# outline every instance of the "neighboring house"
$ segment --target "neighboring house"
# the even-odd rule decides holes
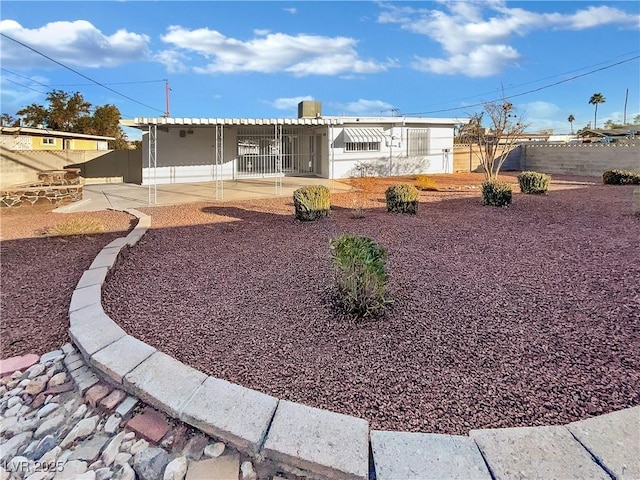
[[[100,150],[108,150],[108,141],[116,139],[112,137],[71,133],[40,128],[22,127],[3,127],[0,127],[0,145],[9,150],[17,151],[22,150],[40,150],[47,151],[70,150],[87,150],[91,151]]]
[[[136,118],[122,123],[127,126],[139,128],[143,133],[143,184],[180,183],[263,177],[294,176],[315,176],[323,178],[344,178],[363,175],[395,175],[425,173],[453,173],[453,125],[469,121],[450,118],[364,117],[322,116],[319,102],[300,102],[298,118],[271,119],[205,118]]]
[[[636,125],[630,125],[625,127],[619,127],[611,129],[586,129],[579,132],[578,135],[584,143],[602,142],[603,143],[627,143],[629,139],[637,137],[640,133],[640,126]]]

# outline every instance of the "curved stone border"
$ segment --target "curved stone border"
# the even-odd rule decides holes
[[[288,472],[318,478],[368,480],[370,448],[377,480],[440,478],[481,479],[524,477],[555,478],[640,478],[640,406],[561,426],[473,430],[466,436],[369,430],[366,420],[279,399],[205,374],[182,363],[129,335],[104,313],[101,301],[101,291],[107,275],[124,247],[132,247],[144,236],[151,224],[151,217],[134,209],[123,210],[138,218],[138,225],[125,237],[117,239],[105,246],[82,276],[72,296],[69,312],[71,338],[89,364],[130,393],[172,416],[217,438],[254,457],[271,460]]]

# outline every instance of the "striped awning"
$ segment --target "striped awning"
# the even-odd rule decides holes
[[[345,141],[354,143],[363,142],[385,142],[385,136],[383,130],[381,130],[370,128],[345,128],[344,131]]]

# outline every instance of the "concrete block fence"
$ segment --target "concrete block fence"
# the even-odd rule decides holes
[[[182,363],[129,335],[104,313],[101,302],[101,289],[121,250],[135,245],[151,226],[151,218],[135,209],[124,210],[140,219],[138,225],[125,237],[116,240],[105,246],[82,276],[72,296],[69,312],[71,338],[91,368],[77,374],[84,388],[99,381],[96,372],[160,410],[254,457],[271,461],[286,471],[311,478],[366,480],[374,470],[378,480],[420,479],[595,478],[640,479],[640,406],[561,426],[474,430],[464,436],[370,430],[366,420],[282,400],[205,374]]]

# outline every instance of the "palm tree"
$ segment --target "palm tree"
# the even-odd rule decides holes
[[[567,119],[569,123],[570,121],[571,127],[571,134],[575,133],[574,132],[573,127],[573,123],[575,120],[575,118],[571,113]]]
[[[588,104],[591,104],[595,105],[594,122],[594,129],[598,128],[597,127],[597,112],[598,104],[607,102],[606,101],[606,100],[601,93],[594,93],[589,100]]]

